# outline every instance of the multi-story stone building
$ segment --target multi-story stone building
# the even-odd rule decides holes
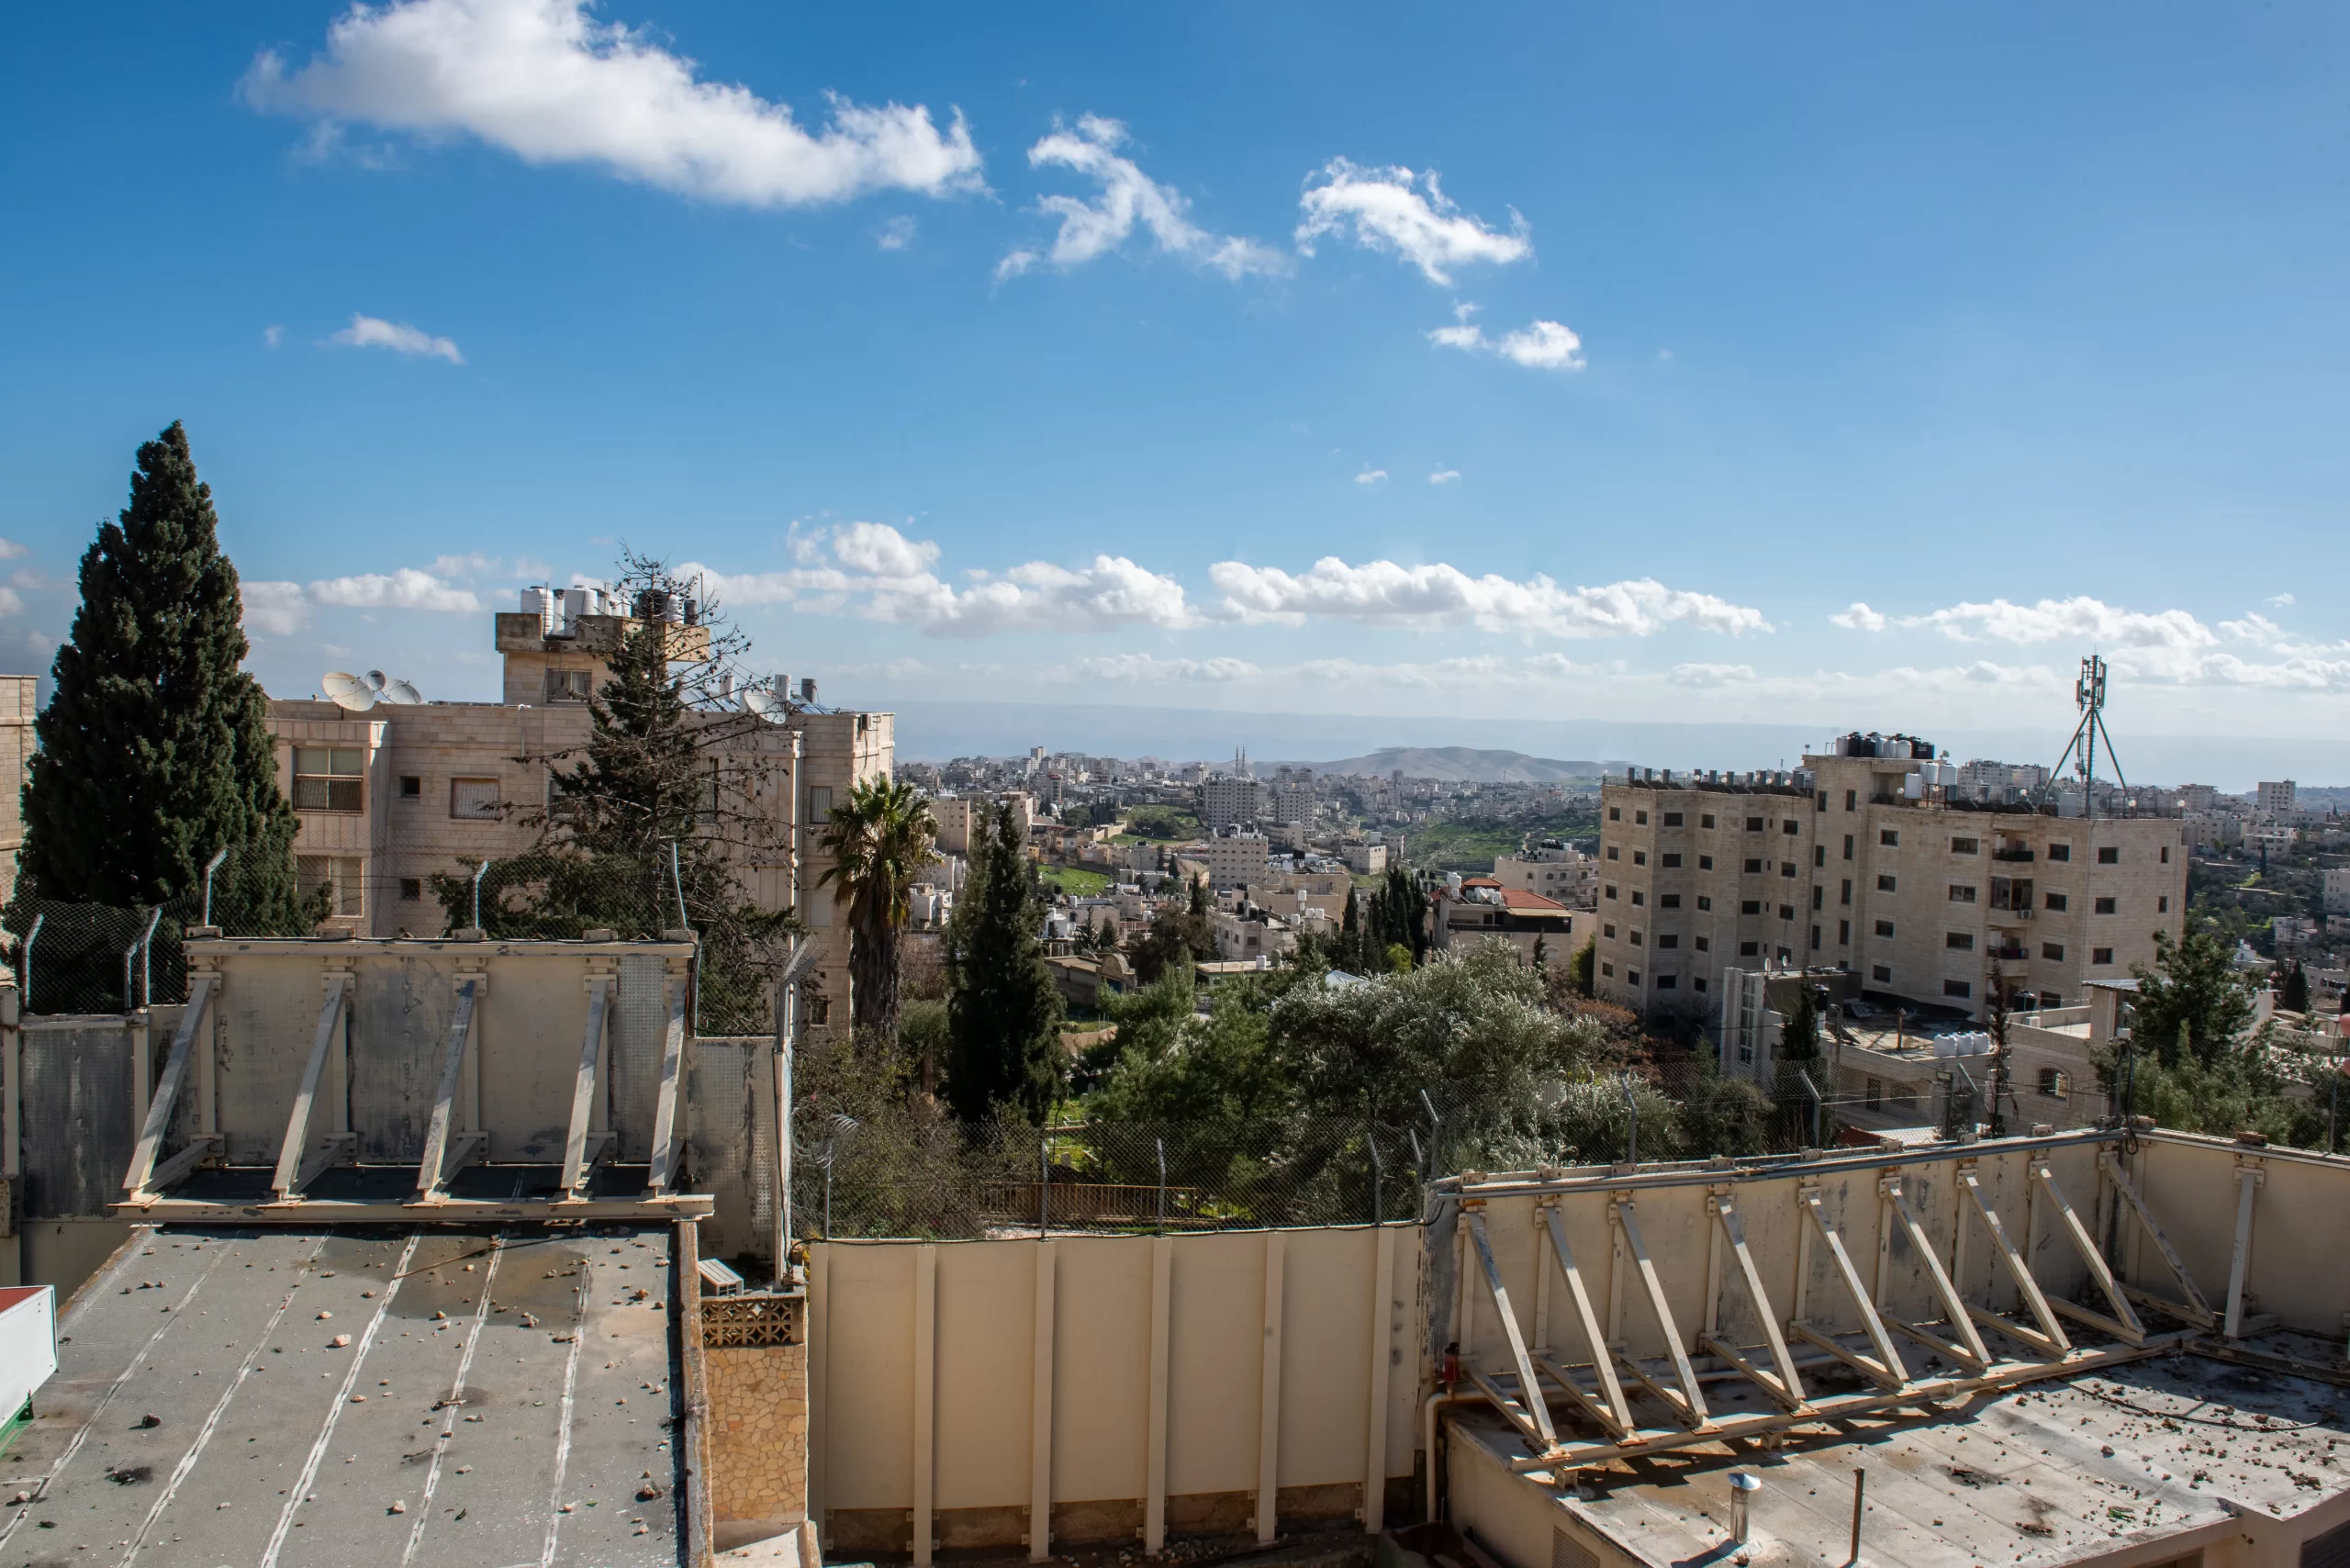
[[[2051,1009],[2079,1002],[2091,982],[2119,979],[2154,956],[2154,934],[2181,931],[2186,897],[2187,844],[2177,816],[2065,818],[1953,797],[1956,770],[1922,742],[1850,736],[1793,773],[1612,775],[1604,785],[1595,984],[1600,998],[1641,1011],[1709,1014],[1722,969],[1835,968],[1854,972],[1863,990],[1894,1003],[1979,1015],[1995,965],[2015,1005]]]
[[[1203,828],[1212,834],[1228,827],[1252,825],[1260,820],[1265,798],[1259,780],[1242,774],[1216,774],[1206,778],[1201,787],[1199,812]]]
[[[463,875],[482,859],[520,856],[540,838],[553,769],[577,762],[591,733],[588,696],[609,675],[608,660],[633,622],[612,604],[549,609],[545,590],[526,590],[523,611],[495,615],[495,641],[504,663],[501,702],[381,703],[357,713],[318,699],[271,700],[270,722],[278,749],[279,784],[297,809],[297,877],[304,890],[330,890],[330,932],[360,936],[440,935],[449,925],[429,881],[434,873]],[[821,943],[807,1018],[813,1025],[847,1017],[847,941],[829,887],[820,888],[819,835],[834,804],[854,784],[889,773],[894,757],[892,714],[821,711],[806,701],[792,705],[771,724],[734,724],[706,763],[729,809],[767,825],[737,859],[744,895],[763,910],[798,909]],[[673,622],[667,632],[683,657],[707,646],[707,629]]]
[[[1570,908],[1595,909],[1598,861],[1561,840],[1548,839],[1527,846],[1518,856],[1496,857],[1492,876],[1503,885],[1537,893]]]
[[[21,791],[28,777],[29,760],[35,747],[33,722],[37,711],[36,692],[39,678],[32,676],[0,676],[0,904],[13,898],[23,834]]]

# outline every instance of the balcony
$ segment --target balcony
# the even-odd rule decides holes
[[[1991,857],[1994,861],[2012,863],[2030,863],[2034,860],[2036,852],[2031,846],[2004,846],[1995,848]]]
[[[2006,946],[1992,949],[1989,956],[1996,960],[2006,962],[2024,961],[2030,958],[2030,950],[2022,946]]]

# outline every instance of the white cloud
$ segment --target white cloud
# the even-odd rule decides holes
[[[282,325],[274,324],[264,328],[263,335],[265,347],[273,350],[280,346],[283,341],[285,330]]]
[[[1304,217],[1294,234],[1301,252],[1314,255],[1314,241],[1325,235],[1350,232],[1357,244],[1395,254],[1418,268],[1434,284],[1450,286],[1450,269],[1467,263],[1511,263],[1533,254],[1527,223],[1513,208],[1510,232],[1496,231],[1473,216],[1463,214],[1442,193],[1433,170],[1421,176],[1404,167],[1365,168],[1338,157],[1310,179],[1300,199]]]
[[[324,341],[330,345],[366,348],[386,348],[403,354],[436,356],[458,365],[465,363],[456,344],[449,338],[432,336],[407,323],[395,323],[354,312],[350,326]]]
[[[431,574],[413,568],[401,568],[390,574],[361,574],[309,583],[308,597],[318,604],[346,608],[409,610],[457,613],[480,612],[482,601],[469,589],[457,588]]]
[[[1855,601],[1846,610],[1828,617],[1832,623],[1848,629],[1874,633],[1885,631],[1888,623],[1888,617],[1871,609],[1865,602]]]
[[[1133,626],[1174,630],[1200,623],[1181,583],[1124,557],[1101,554],[1076,571],[1049,562],[1032,561],[1001,571],[972,571],[969,586],[958,589],[935,574],[940,550],[935,542],[910,540],[887,523],[854,522],[796,539],[793,553],[804,565],[788,571],[727,575],[693,563],[679,568],[681,575],[703,574],[719,598],[736,604],[783,603],[814,613],[853,612],[867,619],[915,627],[930,636],[974,637],[1022,631],[1098,632]]]
[[[308,622],[309,608],[300,585],[295,582],[243,580],[240,586],[245,622],[272,635],[290,635],[300,631]]]
[[[887,219],[876,232],[876,245],[881,251],[897,251],[909,248],[917,233],[917,223],[915,218],[902,215]]]
[[[36,630],[27,633],[24,640],[27,650],[38,656],[46,656],[54,651],[58,644],[55,637]]]
[[[1467,622],[1487,631],[1536,633],[1562,637],[1649,635],[1675,622],[1731,634],[1772,630],[1760,610],[1735,605],[1712,595],[1669,588],[1652,578],[1634,579],[1597,588],[1563,588],[1544,575],[1520,582],[1490,574],[1474,578],[1445,564],[1407,566],[1382,560],[1351,566],[1336,557],[1325,557],[1303,575],[1227,560],[1210,566],[1210,577],[1223,596],[1223,612],[1244,622],[1295,622],[1313,617],[1425,628]]]
[[[2086,595],[2065,599],[2043,599],[2028,607],[2000,598],[1987,602],[1964,602],[1903,621],[1905,627],[1930,626],[1955,641],[1973,642],[1986,639],[2025,644],[2065,639],[2114,647],[2190,649],[2216,645],[2218,638],[2187,610],[2176,610],[2154,613],[2132,612]]]
[[[1460,479],[1461,476],[1458,469],[1444,469],[1430,473],[1427,481],[1433,486],[1442,486],[1453,483]]]
[[[1162,658],[1147,653],[1083,658],[1068,666],[1069,672],[1079,678],[1128,684],[1179,682],[1228,683],[1256,680],[1264,674],[1261,666],[1226,655],[1200,660],[1186,658]]]
[[[0,585],[0,616],[11,616],[22,613],[25,607],[23,599],[14,588]]]
[[[260,53],[241,85],[252,106],[335,123],[356,121],[428,138],[469,135],[533,163],[583,162],[681,195],[754,207],[789,207],[845,200],[876,189],[902,189],[933,196],[979,188],[981,159],[958,112],[943,134],[923,105],[867,106],[831,97],[829,122],[814,133],[800,126],[788,105],[765,101],[744,87],[699,79],[695,62],[658,47],[646,30],[592,19],[587,0],[397,0],[386,6],[354,5],[330,27],[324,51],[296,70],[273,50]]]
[[[1353,483],[1365,486],[1373,485],[1386,481],[1389,477],[1388,473],[1382,469],[1366,467],[1353,476]]]
[[[504,566],[500,559],[477,553],[470,553],[463,555],[445,554],[436,557],[432,568],[433,574],[442,577],[463,577],[469,578],[498,575]]]
[[[1456,325],[1432,330],[1427,334],[1433,343],[1473,353],[1491,353],[1529,368],[1573,371],[1586,367],[1579,336],[1561,323],[1538,319],[1527,328],[1513,330],[1493,339],[1469,319],[1477,308],[1472,305],[1456,306]]]
[[[0,560],[12,560],[21,558],[28,553],[26,545],[0,537]]]
[[[1673,666],[1664,678],[1671,684],[1687,688],[1708,689],[1752,682],[1757,677],[1752,666],[1709,663],[1684,663]]]
[[[2271,608],[2288,608],[2296,604],[2296,596],[2289,592],[2286,592],[2269,598],[2266,602]]]
[[[1248,239],[1212,234],[1189,221],[1187,199],[1171,187],[1151,181],[1135,162],[1115,151],[1128,140],[1125,127],[1117,120],[1088,114],[1072,128],[1059,126],[1028,151],[1032,167],[1065,167],[1096,181],[1102,193],[1094,203],[1056,195],[1040,200],[1039,211],[1059,219],[1060,227],[1046,253],[1019,248],[1006,256],[995,271],[999,279],[1019,274],[1042,258],[1065,270],[1087,263],[1122,245],[1139,225],[1158,250],[1236,279],[1249,273],[1281,273],[1291,264],[1283,254]]]

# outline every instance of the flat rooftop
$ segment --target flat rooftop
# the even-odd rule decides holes
[[[1746,1562],[1847,1565],[1854,1471],[1867,1475],[1861,1562],[1935,1568],[1944,1565],[2086,1563],[2254,1515],[2289,1519],[2350,1488],[2350,1390],[2300,1376],[2175,1353],[1927,1408],[1794,1428],[1774,1451],[1752,1441],[1709,1444],[1587,1469],[1564,1490],[1539,1473],[1524,1481],[1564,1514],[1641,1563],[1729,1562],[1729,1476],[1742,1470],[1762,1483],[1751,1495]],[[1491,1412],[1476,1408],[1448,1422],[1451,1434],[1503,1463],[1529,1454],[1516,1432]],[[2339,1349],[2288,1334],[2246,1342],[2314,1363]]]
[[[21,1499],[0,1515],[0,1565],[136,1560],[162,1568],[214,1568],[224,1562],[297,1565],[576,1563],[631,1567],[680,1563],[680,1382],[671,1322],[673,1269],[667,1226],[515,1225],[498,1228],[385,1226],[346,1230],[172,1226],[138,1229],[61,1316],[58,1373],[34,1398],[35,1417],[0,1462],[0,1487]]]

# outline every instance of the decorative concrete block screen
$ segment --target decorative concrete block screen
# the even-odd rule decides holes
[[[1156,1551],[1169,1532],[1250,1530],[1270,1540],[1285,1519],[1350,1518],[1379,1529],[1390,1484],[1406,1485],[1413,1472],[1420,1229],[1414,1225],[1165,1236],[1080,1237],[943,1243],[823,1243],[811,1249],[811,1503],[828,1555],[908,1551],[922,1564],[934,1549],[1026,1547],[1033,1561],[1062,1544],[1136,1542]]]

